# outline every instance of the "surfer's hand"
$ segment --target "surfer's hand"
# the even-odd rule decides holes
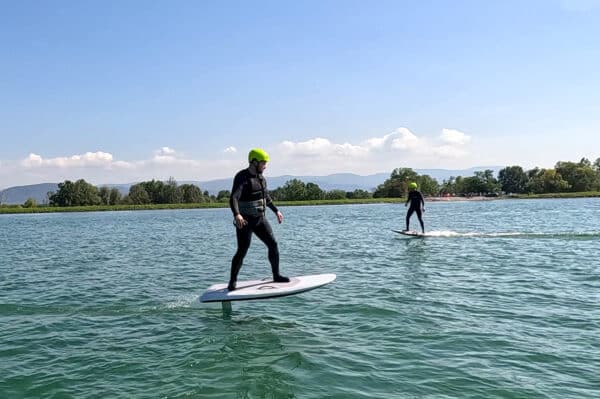
[[[243,217],[243,216],[239,214],[235,216],[235,222],[236,226],[238,229],[242,229],[247,223],[247,222]]]
[[[276,211],[278,212],[276,213],[278,222],[280,225],[283,221],[283,215],[280,211]]]

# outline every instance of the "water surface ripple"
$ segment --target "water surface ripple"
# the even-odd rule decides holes
[[[11,215],[0,215],[0,396],[4,398],[98,398],[103,397],[206,398],[600,398],[600,199],[566,199],[428,203],[424,221],[433,237],[405,239],[390,230],[402,227],[405,208],[400,205],[369,205],[282,207],[286,222],[280,226],[269,216],[280,245],[283,272],[292,275],[336,272],[338,279],[331,285],[308,293],[272,300],[234,303],[232,315],[225,315],[218,304],[200,304],[197,297],[211,284],[226,281],[235,241],[230,210],[223,209]],[[265,247],[255,238],[241,273],[243,280],[269,276]]]

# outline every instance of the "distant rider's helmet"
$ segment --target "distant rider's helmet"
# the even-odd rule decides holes
[[[412,182],[410,183],[409,184],[409,188],[412,189],[417,189],[418,186],[416,182]]]
[[[268,162],[269,160],[269,156],[267,152],[262,149],[258,148],[251,149],[248,155],[248,162],[251,163],[254,161],[260,162],[263,161]]]

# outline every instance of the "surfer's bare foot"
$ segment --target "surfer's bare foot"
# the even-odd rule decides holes
[[[236,282],[234,282],[230,281],[227,288],[229,290],[227,291],[232,291],[236,289]]]
[[[290,279],[287,277],[279,275],[273,277],[274,282],[285,283],[290,282]]]

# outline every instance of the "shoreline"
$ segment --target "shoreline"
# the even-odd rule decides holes
[[[229,208],[228,202],[213,203],[175,204],[122,205],[75,206],[77,207],[52,207],[44,205],[34,207],[26,208],[21,205],[0,205],[0,214],[60,213],[67,212],[87,212],[120,211],[155,210],[182,209],[200,209]],[[539,194],[531,195],[513,195],[492,197],[480,196],[476,196],[464,197],[460,196],[444,197],[425,197],[425,202],[473,202],[518,199],[561,199],[584,198],[595,198],[600,197],[600,192],[583,192],[578,193]],[[394,204],[397,203],[401,204],[405,202],[406,198],[371,198],[365,199],[321,200],[293,201],[276,201],[278,206],[303,206],[336,205],[371,204],[377,203],[382,204],[390,203]]]

